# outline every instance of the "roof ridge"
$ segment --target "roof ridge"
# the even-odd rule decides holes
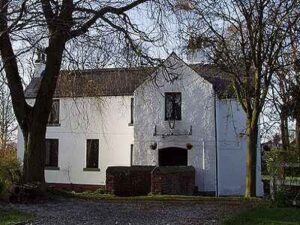
[[[62,70],[59,72],[83,72],[81,73],[103,71],[107,72],[112,71],[130,71],[134,70],[134,71],[150,69],[156,68],[154,67],[146,66],[148,67],[139,66],[141,67],[123,67],[107,68],[103,67],[103,68],[84,69],[83,70],[79,69],[71,70]]]

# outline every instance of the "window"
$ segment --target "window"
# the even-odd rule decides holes
[[[134,121],[134,111],[133,113],[134,109],[134,98],[131,98],[131,116],[130,123],[128,124],[133,125]]]
[[[165,120],[181,120],[181,93],[175,92],[168,92],[170,93],[165,93]]]
[[[58,143],[59,143],[58,139],[46,139],[46,152],[45,167],[58,167]]]
[[[86,164],[86,168],[91,169],[97,169],[99,165],[98,166],[99,156],[99,140],[97,139],[88,139],[87,142],[87,147]]]
[[[48,125],[59,125],[59,100],[57,99],[55,100],[53,100],[51,112],[50,112],[48,120]]]

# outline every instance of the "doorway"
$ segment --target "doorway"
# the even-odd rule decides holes
[[[187,166],[187,149],[174,147],[171,147],[167,148],[159,149],[159,166]]]

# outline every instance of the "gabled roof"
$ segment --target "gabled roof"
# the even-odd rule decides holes
[[[227,74],[223,72],[215,66],[214,65],[204,64],[193,64],[189,66],[202,77],[206,80],[210,82],[212,84],[215,91],[219,98],[223,99],[226,98],[235,98],[235,94],[229,74]]]
[[[90,70],[86,70],[62,71],[58,80],[54,96],[55,98],[64,97],[84,97],[107,96],[128,96],[132,95],[136,88],[142,84],[153,72],[156,68],[144,67],[136,67],[132,68],[114,68],[112,69],[106,68]],[[234,96],[234,93],[227,75],[222,73],[215,67],[211,65],[195,64],[193,65],[188,65],[201,76],[212,84],[219,98],[230,98]],[[39,88],[42,77],[34,77],[25,91],[25,98],[35,98]]]

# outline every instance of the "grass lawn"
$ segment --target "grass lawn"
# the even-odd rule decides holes
[[[225,220],[224,225],[300,225],[300,209],[294,208],[255,208],[241,213]]]
[[[14,224],[26,221],[33,219],[33,215],[22,213],[18,211],[14,210],[5,210],[0,208],[0,225],[5,225]]]
[[[93,191],[77,192],[60,190],[52,189],[48,191],[50,195],[66,197],[77,198],[91,200],[101,200],[134,201],[197,201],[215,201],[220,202],[224,201],[229,202],[227,201],[240,202],[251,202],[263,205],[269,204],[269,202],[259,198],[246,199],[242,197],[223,197],[201,196],[197,196],[175,195],[155,195],[139,196],[121,197],[109,194],[103,193],[102,190]]]

